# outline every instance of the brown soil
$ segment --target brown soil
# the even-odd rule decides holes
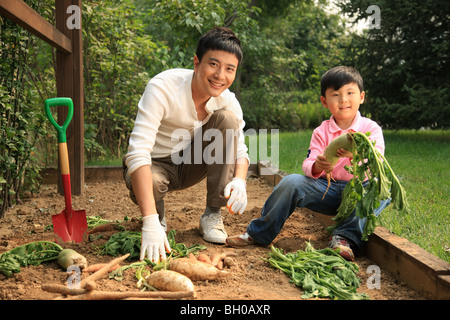
[[[165,201],[168,229],[176,229],[176,242],[190,246],[196,244],[204,244],[207,248],[205,252],[211,254],[216,252],[233,251],[237,253],[236,264],[229,268],[230,275],[220,280],[202,282],[196,281],[197,300],[301,300],[302,290],[291,283],[286,275],[280,271],[272,268],[263,260],[270,249],[265,247],[254,247],[243,249],[234,249],[227,246],[211,244],[204,241],[198,231],[199,218],[205,207],[205,184],[201,183],[189,189],[168,194]],[[0,253],[26,243],[41,240],[54,241],[53,231],[49,231],[44,228],[51,224],[51,215],[59,213],[64,209],[64,199],[57,191],[55,185],[44,185],[39,194],[23,200],[23,204],[11,208],[0,221]],[[139,210],[128,197],[128,191],[122,181],[87,183],[83,196],[73,196],[73,206],[75,210],[85,210],[87,215],[98,215],[109,220],[121,220],[126,216],[137,219],[140,215]],[[43,291],[40,285],[50,283],[65,284],[68,276],[55,261],[22,268],[20,272],[9,278],[0,273],[0,300],[46,300],[60,297],[59,295]],[[285,224],[282,232],[272,244],[289,252],[303,249],[306,241],[310,241],[315,248],[321,248],[327,245],[329,237],[322,224],[318,222],[316,213],[306,210],[297,210]],[[387,272],[381,272],[381,289],[368,289],[366,284],[368,276],[367,269],[373,263],[364,257],[358,257],[356,262],[360,268],[361,287],[357,291],[368,293],[372,300],[422,300],[423,297],[403,283],[398,282]],[[248,194],[249,202],[245,213],[241,215],[223,214],[225,227],[230,236],[243,232],[251,219],[258,217],[261,209],[272,188],[259,178],[253,177],[248,180]],[[106,242],[109,236],[118,231],[111,231],[103,234],[101,238],[82,245],[69,245],[87,257],[90,264],[111,261],[113,257],[96,255],[95,248]],[[97,281],[98,289],[108,291],[137,291],[134,271],[125,271],[124,279],[120,282],[107,278]],[[126,226],[132,230],[140,231],[140,220],[133,219]]]

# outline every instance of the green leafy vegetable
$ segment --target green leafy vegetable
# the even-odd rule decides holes
[[[170,257],[173,258],[187,257],[191,253],[195,253],[198,251],[207,249],[206,248],[206,246],[198,244],[188,247],[183,243],[176,243],[175,238],[176,231],[173,229],[171,230],[170,230],[168,234],[168,238],[169,244],[171,248],[172,253],[171,251]]]
[[[0,254],[0,270],[5,276],[10,277],[14,273],[19,273],[21,267],[25,267],[30,265],[34,265],[36,266],[46,261],[56,260],[59,254],[63,249],[62,247],[55,243],[47,241],[38,241],[22,245]]]
[[[351,132],[344,134],[349,136],[353,139],[352,149],[353,157],[352,162],[352,166],[347,166],[346,170],[354,176],[346,186],[343,191],[342,200],[337,214],[333,219],[337,223],[327,228],[330,233],[338,226],[349,217],[354,210],[357,217],[367,218],[362,237],[362,241],[367,241],[370,234],[372,234],[377,224],[377,218],[374,213],[374,209],[378,208],[382,200],[390,199],[394,209],[406,213],[409,211],[408,203],[405,190],[386,159],[375,147],[375,141],[369,140],[370,132],[364,134],[360,132]]]
[[[314,249],[311,244],[307,241],[305,251],[299,250],[294,253],[288,253],[284,254],[282,250],[272,246],[267,260],[272,267],[279,269],[286,273],[293,283],[298,286],[303,288],[304,292],[302,298],[311,298],[316,297],[346,300],[366,300],[370,297],[364,293],[357,293],[356,289],[359,287],[360,281],[356,274],[360,269],[355,263],[346,261],[336,252],[330,248],[326,248],[319,250]]]
[[[109,273],[109,278],[118,281],[122,281],[123,279],[123,272],[129,269],[135,269],[143,271],[147,265],[151,266],[155,264],[150,261],[151,260],[145,259],[141,261],[134,262],[128,265],[122,266],[115,270]]]
[[[113,234],[110,238],[105,244],[100,247],[101,249],[100,254],[105,255],[110,255],[114,257],[124,255],[129,253],[131,255],[126,259],[130,261],[134,260],[139,259],[140,255],[141,241],[141,233],[136,231],[124,231]]]
[[[100,254],[115,256],[118,256],[130,253],[130,256],[126,259],[132,261],[140,258],[141,242],[141,233],[136,231],[123,231],[112,235],[108,241],[103,246],[102,244]],[[168,239],[171,249],[171,253],[169,257],[174,258],[184,257],[188,256],[191,252],[194,253],[200,250],[206,249],[206,246],[198,244],[188,247],[183,243],[176,243],[175,238],[176,231],[173,229],[168,232]]]
[[[100,216],[96,215],[96,216],[86,216],[88,228],[89,230],[101,225],[114,222],[118,223],[123,222],[120,220],[110,220],[104,219]],[[129,217],[127,216],[126,215],[123,221],[127,221],[129,220]]]
[[[109,273],[109,278],[119,281],[123,280],[123,272],[129,269],[136,269],[136,276],[141,282],[144,272],[146,266],[151,266],[154,271],[164,269],[168,269],[168,260],[189,256],[190,253],[194,253],[200,250],[205,250],[206,246],[198,244],[188,247],[183,243],[176,243],[175,238],[176,231],[173,229],[168,232],[168,240],[171,248],[171,252],[166,261],[153,262],[148,259],[131,263],[131,264],[123,266]],[[100,248],[100,254],[104,255],[119,256],[129,253],[131,254],[126,260],[135,260],[140,258],[141,240],[141,233],[134,231],[123,231],[115,234],[103,245]]]

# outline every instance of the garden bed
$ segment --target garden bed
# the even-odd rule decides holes
[[[187,245],[202,244],[206,246],[206,253],[211,253],[233,250],[237,253],[236,264],[229,269],[230,275],[220,280],[203,282],[196,280],[197,300],[301,300],[302,290],[291,283],[285,274],[273,268],[265,261],[270,248],[262,247],[253,247],[246,249],[233,249],[227,246],[211,244],[203,241],[198,231],[199,218],[204,209],[205,199],[205,182],[188,189],[168,194],[166,200],[166,211],[168,227],[176,230],[176,241]],[[57,191],[56,185],[43,185],[40,193],[29,198],[23,199],[23,203],[10,209],[0,223],[0,253],[29,242],[42,240],[53,241],[55,236],[52,231],[45,228],[51,224],[51,215],[60,213],[64,206],[64,199]],[[75,210],[85,209],[87,215],[102,217],[109,220],[122,220],[126,216],[132,218],[126,225],[129,230],[140,231],[139,210],[128,197],[128,191],[121,180],[110,180],[95,182],[87,182],[83,196],[73,196],[73,206]],[[20,272],[8,278],[0,273],[0,299],[8,300],[53,299],[59,296],[42,290],[42,284],[49,283],[66,284],[67,274],[54,261],[39,265],[22,268]],[[317,218],[315,213],[305,209],[297,209],[272,244],[276,247],[281,248],[286,252],[292,252],[305,247],[305,243],[309,240],[315,248],[327,247],[329,236]],[[358,276],[361,280],[361,285],[357,292],[366,292],[372,300],[397,300],[426,299],[423,295],[412,289],[381,268],[381,289],[369,289],[365,283],[372,273],[367,273],[368,267],[375,263],[365,257],[358,257],[356,261],[360,269]],[[239,216],[223,214],[225,227],[230,236],[243,232],[251,219],[258,217],[261,209],[272,189],[263,178],[253,176],[248,179],[248,192],[249,202],[246,212]],[[84,244],[72,245],[81,253],[85,255],[91,264],[98,262],[109,262],[113,257],[97,255],[95,248],[105,243],[115,231],[104,232],[103,237]],[[137,291],[134,272],[125,272],[124,279],[120,282],[106,278],[98,282],[99,289],[111,291]]]

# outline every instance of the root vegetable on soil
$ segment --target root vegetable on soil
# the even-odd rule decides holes
[[[96,264],[90,265],[86,267],[83,271],[83,272],[90,273],[98,271],[102,268],[109,264],[107,263],[98,263]],[[107,271],[110,272],[116,270],[121,266],[118,264],[117,264],[113,266]]]
[[[234,265],[235,263],[234,259],[231,257],[225,257],[223,261],[224,267],[230,267]]]
[[[86,278],[81,281],[81,288],[84,288],[86,283],[89,281],[95,281],[101,278],[107,274],[112,267],[118,264],[119,264],[129,257],[130,254],[127,254],[120,257],[112,260],[99,270],[95,272]]]
[[[88,263],[86,258],[82,255],[72,249],[64,249],[59,253],[58,258],[58,262],[60,266],[66,270],[67,270],[68,267],[73,265],[77,266],[82,270],[88,266]]]
[[[347,133],[348,134],[343,134],[336,138],[331,141],[325,149],[323,154],[331,165],[333,167],[336,165],[340,158],[337,154],[337,151],[342,148],[352,152],[353,144],[353,140],[351,134]],[[331,170],[330,172],[326,172],[326,176],[328,184],[325,192],[322,199],[322,201],[325,197],[331,184],[331,180],[333,179]]]
[[[102,232],[112,231],[117,230],[123,230],[124,228],[118,224],[116,223],[104,223],[106,224],[99,225],[88,231],[88,234],[92,234]]]
[[[173,299],[191,298],[194,297],[194,292],[189,291],[177,292],[157,291],[147,292],[119,292],[97,291],[91,291],[84,289],[70,289],[66,286],[58,284],[43,284],[41,287],[44,291],[61,294],[69,297],[65,299],[72,300],[106,300],[127,299],[131,298],[152,299],[160,298]]]
[[[225,276],[229,274],[228,272],[218,269],[211,264],[204,262],[196,260],[185,258],[179,258],[171,261],[169,267],[169,269],[180,273],[186,276],[190,279],[194,281],[199,280],[215,280]]]
[[[182,274],[175,271],[169,270],[160,270],[150,274],[146,279],[148,284],[161,291],[173,291],[171,292],[178,291],[180,292],[185,291],[195,291],[194,285],[191,280],[186,276]]]
[[[70,300],[109,300],[136,299],[156,299],[160,298],[167,299],[174,299],[193,298],[195,293],[191,291],[175,292],[160,291],[134,292],[118,292],[98,291],[94,291],[89,293],[77,295],[70,296],[65,299]]]
[[[212,263],[211,258],[206,254],[202,253],[198,255],[197,260],[205,262],[210,264]]]
[[[227,257],[236,256],[236,253],[234,252],[224,252],[222,253],[214,254],[211,259],[211,264],[216,267],[217,267],[220,262],[221,261],[222,261]]]

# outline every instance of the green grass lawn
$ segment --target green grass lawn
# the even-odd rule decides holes
[[[407,239],[433,254],[446,261],[450,262],[450,216],[449,191],[450,171],[448,167],[448,161],[450,157],[450,131],[422,131],[402,130],[398,131],[384,130],[386,147],[385,156],[406,190],[411,210],[409,215],[401,216],[389,206],[382,214],[380,218],[381,225],[386,227],[396,234]],[[303,173],[301,166],[309,145],[312,129],[293,133],[279,133],[279,169],[288,173]]]

